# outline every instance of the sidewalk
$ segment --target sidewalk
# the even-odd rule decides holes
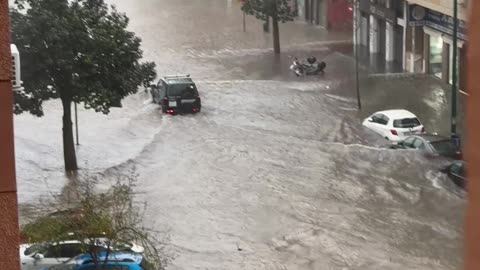
[[[365,71],[371,74],[386,74],[395,73],[393,74],[401,73],[405,73],[402,66],[402,63],[396,62],[386,62],[384,54],[370,54],[367,47],[363,46],[359,46],[359,66]],[[349,43],[342,46],[337,46],[334,50],[339,52],[352,59],[352,63],[354,64],[354,50],[353,43]]]
[[[417,115],[426,128],[427,132],[441,134],[439,135],[450,136],[451,110],[451,86],[446,85],[436,78],[428,75],[403,73],[399,74],[380,74],[370,75],[362,74],[360,86],[361,99],[362,103],[362,111],[359,115],[363,118],[376,111],[392,109],[406,109]],[[461,93],[457,94],[457,132],[462,139],[462,144],[465,144],[465,136],[464,127],[465,107],[467,96]],[[339,89],[340,93],[351,98],[356,98],[354,81],[349,81]]]

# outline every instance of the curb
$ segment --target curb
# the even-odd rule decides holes
[[[399,72],[401,73],[376,73],[367,75],[368,80],[369,79],[386,79],[384,80],[391,79],[418,79],[431,78],[431,75],[419,73],[417,73]]]

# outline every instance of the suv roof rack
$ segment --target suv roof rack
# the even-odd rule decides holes
[[[174,78],[190,78],[190,74],[184,74],[182,75],[168,75],[164,76],[165,79]]]

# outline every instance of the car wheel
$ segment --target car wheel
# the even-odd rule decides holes
[[[391,140],[386,136],[385,139],[389,141]]]

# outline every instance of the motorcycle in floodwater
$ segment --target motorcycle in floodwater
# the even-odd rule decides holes
[[[298,58],[294,58],[292,65],[290,66],[290,70],[291,70],[298,76],[323,74],[326,67],[326,63],[322,61],[322,62],[317,63],[317,59],[314,57],[309,57],[308,56],[307,61],[308,64],[300,62]]]

